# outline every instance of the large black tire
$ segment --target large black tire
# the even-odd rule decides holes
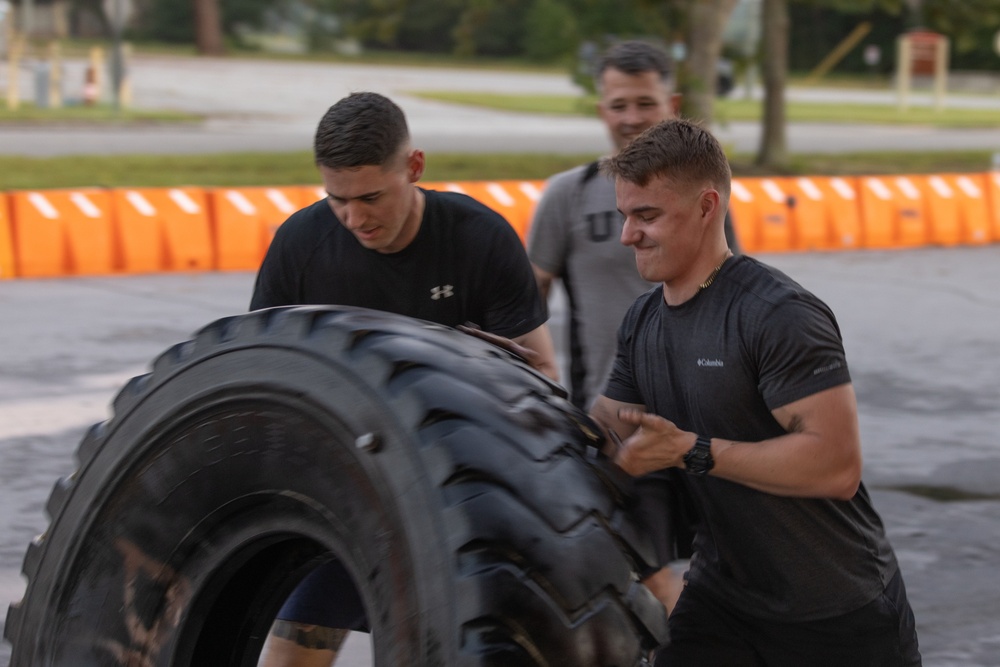
[[[502,350],[460,332],[399,316],[348,308],[290,308],[261,311],[218,321],[157,358],[150,373],[132,380],[116,397],[112,419],[94,427],[79,446],[77,472],[57,484],[49,502],[50,528],[29,548],[23,567],[29,583],[23,600],[9,609],[5,634],[13,645],[12,667],[132,665],[255,666],[269,625],[289,590],[316,564],[337,557],[356,581],[372,627],[375,665],[574,665],[640,665],[650,649],[666,640],[665,611],[636,579],[653,556],[630,516],[629,481],[595,451],[600,441],[587,417],[568,404],[561,389]]]

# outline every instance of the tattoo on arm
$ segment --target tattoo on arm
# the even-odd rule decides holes
[[[308,649],[337,651],[350,630],[312,625],[308,625],[286,620],[276,619],[272,626],[271,632],[274,636],[294,642],[300,646]]]

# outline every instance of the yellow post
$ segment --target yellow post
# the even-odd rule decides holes
[[[60,108],[63,106],[62,85],[62,78],[63,74],[61,65],[60,52],[60,47],[58,41],[52,41],[49,45],[50,74],[49,78],[47,95],[49,108]]]
[[[8,69],[6,99],[7,108],[13,112],[20,108],[19,75],[20,61],[22,57],[24,49],[24,37],[16,34],[11,41],[9,49]]]
[[[133,50],[131,43],[126,42],[122,46],[123,73],[120,91],[120,102],[121,108],[131,108],[133,101],[133,92],[131,84],[130,66]]]
[[[838,64],[872,29],[872,24],[866,21],[861,23],[830,52],[810,73],[804,81],[805,85],[813,85],[830,70]]]

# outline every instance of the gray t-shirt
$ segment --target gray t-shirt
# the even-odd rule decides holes
[[[627,309],[637,297],[653,287],[637,273],[633,250],[620,243],[623,219],[617,208],[613,181],[585,165],[553,176],[548,181],[533,217],[528,240],[528,255],[533,264],[561,279],[568,295],[570,308],[569,333],[569,376],[566,381],[574,403],[587,408],[601,390],[614,358],[617,329]]]
[[[850,380],[840,332],[833,314],[825,304],[781,272],[746,256],[728,260],[711,285],[677,308],[666,305],[660,287],[638,299],[621,324],[618,355],[604,394],[614,400],[639,404],[677,424],[679,428],[706,436],[752,443],[786,433],[770,411]],[[763,492],[713,476],[674,475],[691,495],[700,520],[696,529],[688,583],[748,615],[787,621],[802,621],[834,617],[861,607],[879,595],[897,570],[895,557],[864,485],[851,501],[784,497]]]

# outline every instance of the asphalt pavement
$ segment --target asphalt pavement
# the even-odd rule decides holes
[[[995,434],[1000,423],[1000,244],[977,248],[767,255],[764,259],[789,273],[831,305],[842,327],[859,403],[865,461],[865,478],[897,552],[916,614],[925,661],[929,667],[986,667],[1000,664],[1000,448]],[[73,453],[88,425],[107,418],[109,402],[128,378],[143,373],[156,355],[210,321],[246,310],[253,279],[247,272],[0,281],[0,507],[0,628],[6,603],[22,594],[21,562],[28,542],[45,528],[44,504],[56,479],[74,469]],[[0,153],[48,154],[307,149],[317,120],[328,105],[350,90],[377,90],[395,96],[408,112],[416,140],[429,150],[528,150],[602,151],[607,147],[603,128],[592,119],[553,119],[449,107],[408,97],[405,90],[463,86],[478,90],[565,91],[566,80],[545,75],[219,60],[145,59],[134,66],[136,103],[141,106],[197,111],[210,117],[202,126],[180,130],[160,127],[140,129],[22,128],[0,130]],[[891,139],[923,149],[964,136],[924,128],[853,128],[848,131],[870,150]],[[372,663],[364,635],[351,637],[340,667],[362,667]],[[825,139],[831,151],[852,141],[840,126]],[[975,147],[1000,144],[998,132],[977,130]],[[564,303],[554,301],[552,327],[561,334],[565,320]],[[0,642],[0,666],[7,663],[10,646]]]

